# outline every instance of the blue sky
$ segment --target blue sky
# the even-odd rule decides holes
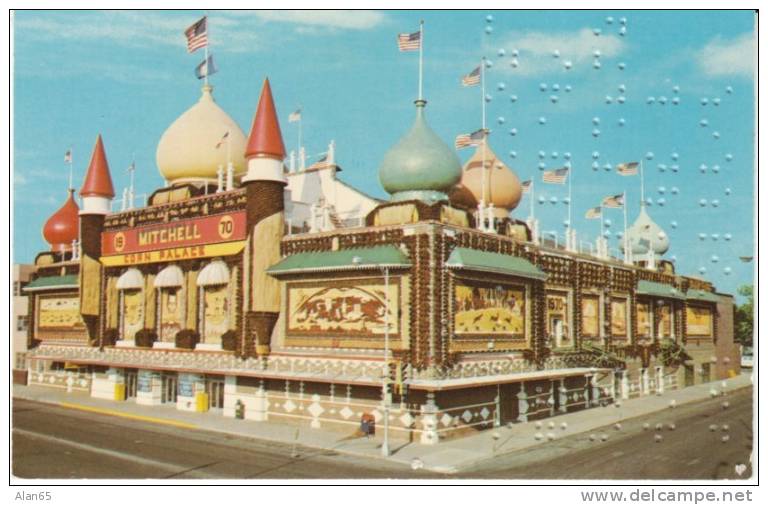
[[[491,146],[522,179],[537,179],[535,211],[544,229],[563,233],[568,207],[561,202],[567,187],[540,184],[541,170],[563,167],[568,152],[573,171],[573,225],[583,240],[595,240],[600,222],[584,220],[584,213],[604,196],[628,190],[630,224],[639,208],[639,177],[619,177],[612,168],[619,162],[644,160],[646,197],[654,199],[648,213],[669,235],[679,274],[697,275],[701,267],[721,291],[734,293],[739,285],[753,282],[753,263],[741,263],[739,256],[752,256],[754,192],[754,19],[751,11],[478,11],[470,12],[210,11],[211,44],[220,72],[212,77],[215,99],[247,132],[264,76],[270,76],[287,147],[295,149],[297,132],[286,116],[300,104],[304,107],[304,143],[309,153],[323,152],[331,138],[336,141],[342,179],[377,197],[386,197],[378,182],[377,167],[384,154],[410,126],[417,89],[417,54],[397,52],[396,33],[417,30],[419,19],[425,19],[425,92],[428,122],[445,141],[480,127],[480,88],[462,88],[458,81],[485,56],[493,63],[486,73],[487,111]],[[73,146],[76,188],[80,185],[96,135],[102,133],[118,194],[128,183],[127,167],[136,156],[138,193],[147,193],[163,184],[155,165],[155,151],[162,132],[200,96],[200,83],[192,73],[203,52],[187,55],[182,31],[202,14],[194,11],[47,12],[16,12],[14,27],[14,262],[29,262],[46,246],[40,231],[44,222],[65,200],[68,174],[62,155]],[[622,225],[622,212],[609,210],[612,249]],[[512,215],[524,219],[529,211],[527,196]]]

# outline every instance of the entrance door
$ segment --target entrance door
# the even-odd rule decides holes
[[[138,374],[136,369],[125,369],[125,387],[126,399],[135,398],[137,394],[137,390]]]
[[[209,404],[209,409],[223,409],[224,405],[224,380],[219,378],[208,378],[206,381],[206,393],[208,394]]]
[[[685,365],[684,370],[685,376],[684,374],[684,379],[685,387],[688,387],[694,385],[695,381],[694,367],[690,365]]]
[[[177,399],[177,387],[178,389],[177,376],[174,374],[164,374],[162,377],[162,403],[176,403]]]
[[[702,383],[710,382],[711,380],[711,364],[709,363],[703,363],[701,366]]]

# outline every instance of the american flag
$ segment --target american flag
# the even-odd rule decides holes
[[[529,193],[532,187],[532,180],[526,180],[521,183],[522,191],[524,193]]]
[[[637,175],[638,171],[639,162],[629,162],[625,163],[621,163],[616,166],[617,173],[624,176]]]
[[[65,163],[72,163],[72,151],[73,150],[69,149],[65,152],[64,159]]]
[[[456,137],[455,142],[455,148],[460,149],[465,148],[470,146],[474,146],[478,145],[480,141],[484,138],[484,130],[480,129],[470,134],[461,134]]]
[[[624,201],[624,194],[617,194],[619,195],[609,196],[605,197],[602,202],[602,207],[611,208],[622,208]]]
[[[473,71],[466,75],[462,77],[461,84],[466,87],[478,85],[480,83],[481,75],[481,66],[477,66]]]
[[[230,131],[227,131],[221,138],[219,142],[216,144],[215,148],[217,149],[221,147],[225,141],[229,136]]]
[[[559,184],[564,184],[567,178],[569,172],[569,168],[564,168],[543,172],[542,180],[544,183]]]
[[[597,206],[599,207],[595,207],[588,209],[585,215],[586,220],[587,219],[597,219],[601,217],[602,211],[602,206]]]
[[[308,167],[308,171],[310,169],[316,169],[325,168],[330,166],[330,163],[328,161],[328,156],[329,155],[325,154],[319,160]]]
[[[398,47],[401,52],[412,51],[418,50],[421,46],[421,31],[411,33],[402,33],[398,35]]]
[[[297,109],[297,110],[293,112],[289,115],[288,120],[289,123],[301,121],[302,110],[301,109]]]
[[[207,34],[207,16],[205,16],[186,29],[184,33],[187,39],[187,48],[189,54],[199,49],[208,45]]]

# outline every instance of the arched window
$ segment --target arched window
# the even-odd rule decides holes
[[[230,270],[222,260],[214,260],[202,269],[197,278],[197,285],[200,291],[199,296],[199,310],[198,314],[201,342],[205,344],[220,344],[222,335],[229,329],[231,303],[230,282]]]
[[[181,268],[175,265],[170,265],[159,272],[154,281],[154,287],[157,291],[157,334],[161,342],[174,342],[176,333],[183,328],[185,307],[183,290],[184,278]]]
[[[139,270],[135,268],[131,268],[124,272],[118,279],[116,287],[120,294],[120,299],[119,303],[120,311],[120,326],[119,331],[121,340],[133,340],[137,332],[143,328],[144,324],[144,306],[143,285],[144,281],[143,276]]]

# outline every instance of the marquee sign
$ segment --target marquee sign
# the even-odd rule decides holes
[[[107,266],[114,266],[160,262],[235,254],[242,250],[246,236],[246,218],[244,210],[199,218],[175,221],[169,223],[157,224],[129,229],[102,233],[102,252],[101,263]]]

